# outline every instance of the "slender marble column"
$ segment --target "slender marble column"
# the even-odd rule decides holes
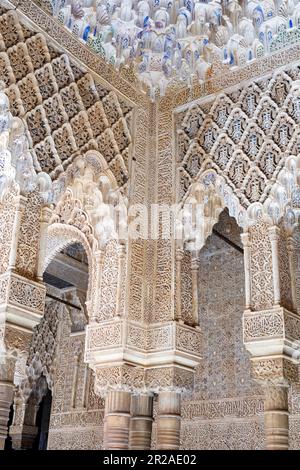
[[[158,407],[158,415],[157,438],[157,448],[163,450],[177,450],[180,446],[180,435],[181,413],[181,397],[180,393],[174,392],[162,392],[159,394]]]
[[[45,268],[44,266],[44,262],[46,254],[47,240],[47,230],[52,212],[50,208],[44,207],[41,212],[40,226],[39,247],[38,251],[37,272],[37,280],[43,282],[43,273]]]
[[[21,428],[19,433],[15,432],[10,432],[10,434],[12,438],[12,448],[15,450],[31,450],[33,446],[35,440],[38,434],[38,427],[36,426],[27,425],[23,425],[23,427]]]
[[[277,226],[269,227],[269,234],[272,250],[272,260],[273,278],[274,300],[274,305],[279,305],[281,300],[280,283],[279,266],[278,243],[279,235],[280,231]]]
[[[109,391],[106,399],[105,412],[104,435],[104,447],[108,450],[128,450],[129,448],[130,413],[131,395],[129,392],[119,391]]]
[[[246,310],[250,308],[251,302],[251,283],[250,262],[250,248],[249,233],[245,232],[241,234],[241,239],[243,244],[244,252],[244,261],[245,283],[245,308]]]
[[[130,435],[130,450],[146,450],[150,449],[151,445],[152,422],[153,420],[152,416],[153,414],[153,397],[148,395],[138,395],[132,396],[131,405],[131,412]]]
[[[14,386],[12,382],[0,382],[0,450],[3,450],[5,445],[5,441],[7,437],[8,429],[8,423],[10,410],[13,400],[14,390]]]
[[[181,281],[182,283],[181,276],[181,268],[182,262],[184,255],[184,250],[182,249],[177,248],[176,251],[176,293],[175,291],[176,299],[176,310],[177,318],[175,318],[179,321],[182,321],[181,308],[182,297],[181,296]]]
[[[200,264],[199,259],[199,254],[197,251],[192,253],[191,266],[192,289],[192,310],[193,326],[195,326],[199,325],[199,289],[198,285],[199,269]]]
[[[288,450],[289,444],[289,422],[288,399],[288,387],[270,385],[265,388],[265,414],[264,418],[265,426],[266,450]]]
[[[116,305],[116,316],[122,317],[122,291],[123,277],[126,258],[126,249],[125,245],[121,244],[118,248],[118,279],[117,284]]]
[[[296,284],[295,263],[294,257],[295,255],[295,243],[294,238],[292,234],[290,234],[287,238],[287,249],[289,261],[289,265],[291,281],[291,289],[292,303],[293,311],[297,311],[297,303]]]
[[[17,254],[18,246],[18,242],[20,233],[20,229],[22,217],[22,215],[24,211],[26,202],[26,198],[24,196],[20,196],[19,204],[17,209],[16,211],[13,229],[12,234],[11,251],[10,249],[9,263],[8,270],[12,271],[15,269]]]

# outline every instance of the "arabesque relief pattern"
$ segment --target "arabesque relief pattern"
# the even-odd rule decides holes
[[[298,125],[300,120],[299,67],[286,65],[272,74],[198,100],[203,95],[219,90],[222,80],[181,92],[175,91],[153,104],[131,85],[126,88],[130,70],[118,76],[65,30],[31,2],[20,2],[21,11],[0,10],[0,68],[12,115],[23,119],[25,127],[20,133],[29,145],[23,150],[32,155],[35,171],[41,178],[33,190],[25,191],[12,166],[8,188],[0,207],[0,221],[4,223],[0,295],[4,313],[1,319],[1,340],[6,349],[0,377],[10,383],[3,410],[8,414],[14,387],[30,385],[40,399],[44,387],[39,380],[43,374],[53,393],[49,448],[103,448],[116,437],[121,448],[129,448],[130,395],[147,391],[155,400],[152,446],[158,448],[264,448],[266,438],[266,411],[271,415],[282,409],[289,418],[289,448],[299,448],[297,433],[299,422],[298,359],[284,354],[274,357],[254,348],[290,346],[289,351],[296,352],[300,331],[293,281],[299,281],[299,264],[292,245],[299,207]],[[140,204],[184,202],[194,200],[204,208],[202,243],[192,254],[170,240],[124,240],[120,243],[109,240],[110,217],[100,209],[102,203]],[[42,281],[43,272],[59,252],[74,243],[81,243],[90,266],[85,321],[74,324],[71,314],[59,317],[60,308],[53,302],[45,304],[46,289]],[[217,220],[223,236],[230,223],[219,216],[225,206],[244,230],[242,245],[237,241],[240,233],[229,234],[244,252],[244,269],[241,256],[212,237],[199,255]],[[8,142],[10,127],[5,115],[1,157],[17,151],[16,142]],[[114,408],[119,406],[126,416],[126,429],[122,429],[120,415],[116,431],[109,429]],[[258,60],[247,76],[248,66],[238,71],[235,80],[250,79],[260,68]],[[295,56],[296,45],[283,54],[278,66]],[[31,11],[39,32],[33,32],[24,15]],[[6,318],[18,322],[27,332],[5,325]],[[266,58],[266,72],[276,65],[273,58]],[[16,409],[22,400],[22,392],[14,398]],[[61,32],[63,51],[55,41]],[[16,414],[16,425],[23,425],[21,414]],[[288,445],[286,419],[283,446]],[[5,427],[0,429],[1,446],[5,437]],[[232,84],[232,76],[223,78],[226,85]],[[8,113],[6,102],[2,100],[1,109]],[[26,380],[27,372],[32,372],[34,380]],[[191,96],[199,101],[187,104]],[[105,400],[111,407],[104,411]],[[266,384],[268,398],[263,394]]]
[[[61,323],[61,331],[57,354],[54,382],[52,410],[50,424],[48,449],[94,449],[99,450],[103,448],[103,429],[104,401],[94,394],[94,380],[92,372],[84,361],[84,348],[85,334],[84,330],[79,331],[75,334],[71,334],[72,324],[70,312],[67,312]],[[78,430],[74,434],[74,426]]]
[[[251,379],[249,354],[244,350],[242,330],[242,316],[244,308],[244,270],[243,255],[213,233],[200,253],[199,300],[199,322],[203,331],[203,359],[196,370],[194,393],[183,402],[183,416],[181,440],[181,447],[187,449],[258,449],[263,448],[263,403],[260,387]],[[240,230],[233,219],[225,218],[222,214],[220,223],[215,226],[217,231],[226,228],[226,236],[234,240],[239,237]]]
[[[299,67],[288,67],[269,76],[218,94],[213,98],[208,98],[192,105],[185,111],[177,114],[177,158],[180,184],[179,195],[180,199],[184,198],[191,184],[196,181],[205,170],[212,169],[218,174],[222,176],[229,187],[237,196],[242,207],[247,208],[254,202],[264,203],[276,178],[290,155],[298,156],[299,142],[298,124],[299,120],[298,108],[300,103],[299,92]]]
[[[10,100],[12,115],[24,118],[28,132],[29,141],[37,171],[47,172],[54,180],[65,170],[76,155],[84,153],[88,150],[98,150],[105,158],[116,178],[120,187],[126,186],[130,171],[132,106],[123,99],[118,98],[117,94],[96,83],[91,74],[82,70],[66,55],[47,43],[43,35],[29,30],[25,25],[21,25],[15,11],[1,12],[0,27],[2,45],[1,50],[0,73],[6,87],[6,92]]]

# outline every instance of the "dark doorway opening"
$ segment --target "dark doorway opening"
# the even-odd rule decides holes
[[[51,411],[52,399],[52,395],[50,390],[48,389],[46,394],[40,403],[36,418],[36,425],[38,428],[38,433],[34,442],[33,447],[34,450],[46,450],[47,448],[49,429]]]

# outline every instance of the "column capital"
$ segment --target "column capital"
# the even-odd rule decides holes
[[[0,382],[2,382],[13,383],[14,379],[15,367],[17,359],[17,356],[13,352],[8,350],[0,354]]]
[[[251,374],[252,378],[262,385],[266,387],[267,386],[278,386],[289,387],[293,383],[298,382],[299,376],[299,365],[286,358],[281,356],[277,357],[269,356],[270,357],[251,358]]]
[[[53,214],[53,209],[47,205],[46,205],[42,207],[41,212],[41,222],[47,224],[49,223],[51,218]]]
[[[277,241],[279,237],[280,233],[280,228],[278,226],[274,225],[273,225],[269,227],[268,226],[268,230],[269,236],[271,241]]]
[[[296,314],[282,307],[276,307],[266,310],[257,312],[245,311],[243,318],[243,327],[244,343],[247,350],[251,353],[252,371],[253,378],[265,384],[270,383],[281,385],[287,384],[298,380],[298,365],[300,357],[300,317]]]
[[[247,231],[240,233],[241,240],[244,247],[247,246],[247,247],[250,246],[250,235],[248,231]]]
[[[175,251],[176,262],[177,261],[182,261],[184,257],[185,251],[183,248],[179,247],[177,247]]]
[[[94,323],[87,326],[85,360],[95,372],[97,393],[104,395],[109,388],[116,389],[121,386],[126,390],[141,392],[144,390],[156,392],[163,389],[174,389],[178,390],[191,389],[193,385],[194,370],[202,356],[202,334],[199,328],[186,325],[176,321],[171,321],[158,324],[148,325],[141,324],[122,318],[115,318],[106,322]]]
[[[194,270],[198,270],[200,266],[199,253],[198,251],[191,253],[191,269]]]
[[[44,284],[24,277],[13,272],[7,272],[0,276],[0,313],[10,325],[31,332],[33,329],[39,322],[44,312],[46,289]]]

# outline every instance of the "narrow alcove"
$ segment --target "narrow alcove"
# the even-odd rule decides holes
[[[242,231],[234,219],[230,217],[227,208],[220,215],[219,220],[199,254],[199,274],[198,283],[199,303],[199,322],[203,335],[203,358],[196,370],[195,383],[195,390],[190,401],[185,402],[196,407],[197,412],[192,421],[183,421],[182,432],[184,445],[191,449],[239,449],[247,447],[253,449],[262,447],[263,426],[261,393],[260,388],[250,377],[250,359],[243,343],[243,329],[242,320],[245,303],[244,267],[243,248],[240,235]]]
[[[46,450],[47,448],[49,430],[51,410],[52,400],[52,395],[51,390],[47,387],[47,391],[39,405],[39,408],[37,412],[36,420],[36,424],[38,431],[36,438],[33,444],[33,450]]]

